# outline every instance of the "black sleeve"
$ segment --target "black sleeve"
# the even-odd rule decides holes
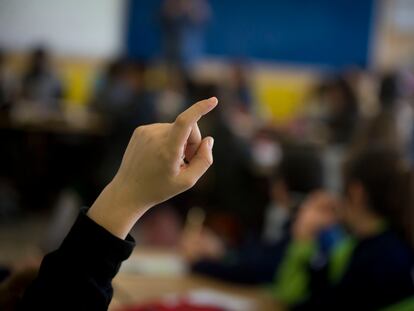
[[[59,248],[55,251],[45,256],[43,260],[37,277],[25,292],[19,305],[19,310],[107,310],[113,294],[111,282],[118,271],[122,262],[129,257],[135,245],[134,239],[130,235],[124,240],[118,238],[113,235],[86,216],[86,210],[82,210],[72,228]]]

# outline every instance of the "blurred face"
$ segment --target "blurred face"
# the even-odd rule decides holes
[[[49,64],[49,60],[48,56],[45,52],[41,52],[39,51],[40,52],[35,52],[32,56],[31,61],[31,65],[33,69],[34,70],[40,72],[47,70]]]
[[[272,186],[271,189],[271,194],[272,200],[273,200],[283,207],[289,207],[290,202],[290,198],[288,190],[284,181],[280,180],[275,181]]]
[[[343,201],[343,205],[339,212],[341,218],[345,225],[351,229],[355,226],[353,225],[358,222],[361,214],[367,207],[365,196],[365,192],[360,182],[351,182],[347,187],[345,197]]]
[[[342,112],[344,104],[344,98],[341,89],[337,87],[331,88],[333,89],[328,90],[326,96],[325,94],[325,99],[329,106],[330,111],[334,114],[338,114]]]

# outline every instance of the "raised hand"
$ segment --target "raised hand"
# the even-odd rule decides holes
[[[203,139],[197,124],[200,118],[215,108],[218,102],[216,97],[196,103],[178,116],[174,123],[160,124],[154,124],[138,127],[134,132],[124,155],[120,168],[112,181],[104,190],[87,213],[89,217],[115,235],[124,238],[138,219],[151,207],[191,188],[206,171],[213,162],[212,149],[214,141],[212,137],[207,137]]]

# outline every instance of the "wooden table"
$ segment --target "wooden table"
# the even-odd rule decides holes
[[[130,273],[120,272],[114,280],[113,284],[114,288],[114,297],[110,306],[109,311],[117,310],[120,306],[150,302],[156,301],[166,295],[171,294],[184,294],[197,289],[208,289],[243,298],[250,299],[256,307],[252,310],[263,311],[275,311],[284,310],[270,296],[270,294],[260,287],[242,286],[226,283],[190,274],[186,275],[166,276],[154,276],[142,275],[135,273]],[[138,250],[133,256],[148,256],[148,251],[144,250],[142,251]]]
[[[7,114],[0,114],[0,129],[20,131],[31,133],[67,134],[89,136],[105,136],[107,129],[107,125],[101,115],[93,112],[83,107],[71,106],[71,108],[53,110],[49,110],[36,103],[22,102],[18,102],[13,105],[11,111]],[[62,102],[63,107],[68,106]]]

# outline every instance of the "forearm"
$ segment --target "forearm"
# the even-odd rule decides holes
[[[116,180],[114,180],[105,188],[88,211],[87,216],[115,236],[121,239],[125,239],[125,238],[139,219],[149,208],[143,204],[136,203],[136,206],[128,206],[132,204],[125,200],[128,196],[122,192],[126,189],[122,189]]]

